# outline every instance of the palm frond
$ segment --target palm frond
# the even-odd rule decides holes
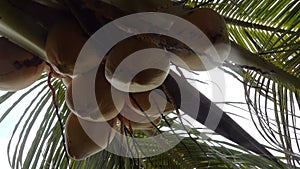
[[[299,127],[295,124],[299,120],[299,102],[296,101],[299,96],[300,72],[299,74],[300,62],[300,37],[299,30],[300,26],[299,11],[300,5],[299,1],[243,1],[219,0],[207,5],[216,9],[227,18],[231,40],[249,51],[247,55],[250,60],[265,60],[258,64],[251,62],[242,62],[246,65],[240,65],[236,64],[234,69],[231,64],[231,69],[244,78],[243,82],[245,90],[245,97],[254,122],[258,130],[265,139],[274,147],[285,154],[285,158],[290,165],[299,165],[299,156],[300,152],[299,145]],[[272,74],[273,70],[278,73]],[[264,72],[264,70],[269,70],[269,72]],[[271,70],[272,64],[274,68]]]

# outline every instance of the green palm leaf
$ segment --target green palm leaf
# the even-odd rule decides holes
[[[297,99],[299,95],[300,74],[299,71],[300,59],[299,55],[300,49],[300,36],[299,32],[300,24],[299,13],[300,3],[297,1],[252,1],[236,2],[223,0],[225,1],[217,1],[218,5],[212,3],[210,7],[214,8],[224,15],[227,19],[232,41],[252,52],[245,53],[243,54],[253,58],[250,60],[263,60],[272,64],[266,64],[261,61],[259,63],[251,62],[249,66],[246,62],[241,65],[237,62],[237,68],[231,69],[244,78],[243,80],[245,91],[246,100],[254,122],[258,130],[267,141],[277,149],[285,154],[285,157],[289,164],[294,165],[299,165],[299,128],[296,124],[299,119],[299,103]],[[231,8],[233,10],[223,10]],[[237,61],[233,59],[233,62]]]

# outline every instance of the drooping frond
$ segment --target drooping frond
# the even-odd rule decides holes
[[[229,57],[228,62],[231,69],[243,77],[243,81],[245,90],[245,97],[254,122],[257,128],[265,139],[275,148],[282,152],[290,165],[299,165],[299,155],[300,153],[299,140],[300,129],[298,124],[300,119],[299,107],[300,61],[299,52],[300,54],[300,2],[296,0],[261,1],[245,1],[221,0],[208,3],[207,6],[215,9],[221,13],[226,19],[232,42],[243,48],[249,50],[246,52],[236,51],[235,45],[232,46],[233,51]],[[246,61],[238,62],[246,58]]]

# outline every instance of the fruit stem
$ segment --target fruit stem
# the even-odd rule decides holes
[[[70,161],[69,158],[67,151],[66,145],[66,141],[64,135],[64,128],[62,122],[62,120],[59,114],[59,109],[56,97],[56,94],[54,86],[51,84],[51,80],[53,71],[54,71],[50,65],[50,72],[49,71],[47,82],[50,89],[52,93],[52,102],[55,108],[55,112],[56,116],[57,116],[61,131],[62,139],[63,143],[63,147],[66,154],[67,163],[69,168],[70,168],[69,161]],[[49,66],[49,65],[47,62],[48,66]]]

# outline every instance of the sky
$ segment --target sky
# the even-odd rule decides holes
[[[3,157],[1,158],[0,159],[1,169],[10,169],[10,166],[8,162],[7,147],[8,143],[13,132],[15,126],[25,109],[30,103],[32,97],[36,95],[39,89],[36,89],[38,90],[31,92],[33,93],[24,98],[22,102],[16,106],[14,108],[6,117],[0,124],[0,157]],[[24,93],[31,87],[27,88],[19,91],[10,98],[5,102],[1,104],[0,105],[0,117],[4,114],[7,109]],[[34,137],[30,137],[28,141],[29,143],[32,142],[33,138]],[[0,96],[6,93],[7,92],[0,91]],[[11,142],[15,143],[17,139],[15,139]],[[33,85],[36,84],[35,82]]]
[[[13,130],[16,123],[16,118],[17,120],[20,116],[20,112],[19,114],[18,108],[15,108],[0,124],[0,156],[3,158],[0,158],[0,163],[2,168],[5,169],[9,169],[10,167],[8,163],[7,152],[7,146],[11,135]],[[16,98],[16,97],[9,100],[9,101],[4,103],[0,105],[0,115],[1,117],[4,113],[4,112],[11,104]],[[0,95],[4,94],[6,92],[1,92],[0,90]],[[26,106],[26,104],[24,104],[20,107]]]

